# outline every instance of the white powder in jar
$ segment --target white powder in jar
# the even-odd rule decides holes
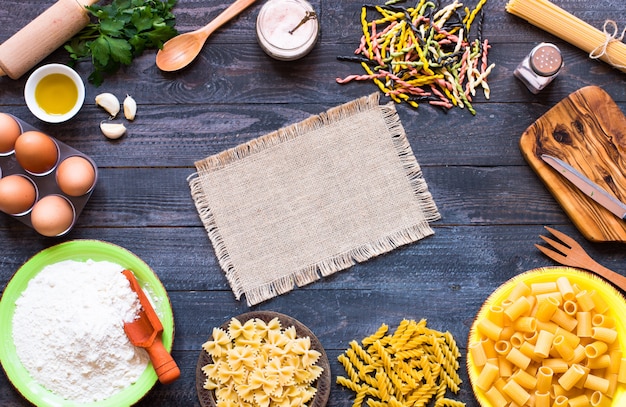
[[[134,320],[141,307],[136,293],[132,291],[120,265],[104,261],[94,261],[80,262],[69,260],[47,266],[33,278],[17,301],[12,323],[13,338],[19,359],[34,380],[50,391],[66,399],[83,403],[106,399],[137,381],[147,366],[149,358],[145,350],[131,345],[123,329],[124,323]]]
[[[270,0],[264,4],[258,15],[256,24],[257,39],[263,50],[269,55],[276,59],[283,60],[293,60],[301,58],[309,52],[316,43],[319,26],[316,15],[311,5],[306,0]]]

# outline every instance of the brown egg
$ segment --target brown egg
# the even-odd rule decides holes
[[[37,197],[37,192],[33,183],[23,175],[13,174],[0,179],[0,210],[8,214],[14,215],[24,213],[33,206]]]
[[[45,236],[57,236],[69,230],[73,223],[75,215],[73,207],[67,199],[58,195],[48,195],[38,201],[34,206],[31,212],[31,223],[34,229],[39,233]]]
[[[4,113],[0,113],[0,154],[5,154],[10,152],[14,150],[15,143],[21,132],[20,126],[14,118],[9,115]]]
[[[96,175],[93,165],[86,159],[80,156],[72,156],[63,160],[59,165],[56,171],[56,179],[60,189],[66,194],[70,196],[81,196],[85,194],[91,189],[94,184]]]
[[[21,134],[17,139],[15,143],[15,155],[18,162],[26,171],[36,174],[41,174],[46,173],[54,167],[58,159],[58,147],[52,138],[42,132],[36,131],[28,131]]]

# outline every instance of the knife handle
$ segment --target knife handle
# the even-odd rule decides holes
[[[149,355],[156,373],[159,379],[162,384],[169,384],[180,378],[180,370],[173,358],[165,348],[160,338],[158,336],[151,345],[145,348]]]

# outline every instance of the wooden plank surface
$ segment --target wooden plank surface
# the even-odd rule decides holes
[[[557,104],[528,128],[521,137],[520,146],[522,153],[530,165],[536,172],[579,230],[587,239],[598,242],[609,241],[626,242],[626,221],[620,219],[592,199],[540,159],[542,154],[554,156],[566,162],[613,196],[622,201],[626,198],[626,163],[623,158],[626,147],[626,118],[619,108],[605,91],[595,86],[587,86],[573,93]]]
[[[182,72],[164,73],[155,68],[153,51],[146,53],[98,88],[87,84],[85,106],[72,121],[59,125],[42,124],[29,113],[23,98],[25,79],[0,78],[0,110],[17,116],[92,157],[99,166],[100,180],[74,231],[60,239],[43,238],[9,216],[0,216],[0,291],[4,289],[14,272],[35,253],[56,243],[74,239],[98,239],[115,243],[137,254],[153,268],[168,291],[173,306],[176,328],[173,355],[181,367],[182,379],[169,386],[157,385],[138,406],[199,406],[195,391],[195,367],[201,346],[214,328],[233,316],[251,309],[234,298],[195,210],[185,179],[194,171],[193,162],[377,90],[371,82],[337,85],[335,78],[361,72],[359,65],[336,60],[338,55],[350,55],[360,39],[360,0],[315,0],[310,3],[320,12],[321,34],[318,44],[306,58],[292,62],[277,62],[264,55],[254,36],[255,19],[263,0],[213,34],[197,61]],[[509,278],[529,269],[554,264],[534,248],[545,225],[552,225],[576,238],[600,263],[626,275],[624,244],[587,242],[521,155],[518,142],[524,130],[561,100],[584,86],[595,85],[607,92],[623,112],[626,108],[626,75],[588,57],[585,53],[503,11],[507,0],[489,0],[485,5],[484,35],[492,45],[489,61],[497,64],[489,78],[491,99],[475,98],[476,117],[459,108],[446,112],[424,105],[416,110],[400,104],[398,111],[415,154],[442,215],[434,235],[251,308],[286,313],[307,325],[321,341],[329,356],[333,380],[328,407],[351,407],[354,394],[333,383],[337,375],[345,374],[336,359],[353,339],[360,339],[374,332],[382,322],[395,327],[403,318],[426,319],[431,327],[452,332],[464,353],[469,327],[486,297]],[[538,95],[531,94],[512,74],[519,61],[540,41],[555,42],[561,49],[566,65],[556,80]],[[137,119],[129,125],[128,134],[118,141],[105,140],[97,126],[107,115],[93,103],[96,94],[107,91],[122,97],[130,93],[139,103]],[[0,42],[4,40],[54,2],[50,0],[3,0],[0,12]],[[560,6],[600,29],[605,20],[626,13],[626,4],[614,1],[554,0]],[[179,30],[183,32],[201,27],[224,8],[224,2],[213,0],[179,0],[175,10]],[[0,406],[22,407],[30,404],[21,399],[4,374],[0,374]],[[464,381],[458,399],[477,407],[464,368],[460,372]],[[68,62],[67,54],[59,49],[43,62]],[[83,79],[91,72],[88,62],[76,66]]]

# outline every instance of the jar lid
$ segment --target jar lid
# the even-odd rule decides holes
[[[560,50],[555,45],[547,43],[543,43],[535,47],[531,53],[530,64],[531,67],[536,74],[543,76],[551,76],[557,73],[561,68],[563,64],[562,56]]]
[[[281,60],[293,60],[301,58],[311,50],[316,42],[319,29],[319,24],[316,13],[308,2],[301,0],[269,0],[261,9],[257,18],[257,40],[265,52],[273,58]]]

